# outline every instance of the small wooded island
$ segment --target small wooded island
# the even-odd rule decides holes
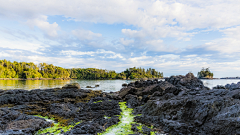
[[[203,69],[199,72],[198,73],[197,75],[199,79],[212,79],[214,75],[210,70],[209,68],[204,69],[206,68],[201,68]]]
[[[88,80],[93,79],[131,79],[152,78],[163,78],[163,73],[150,68],[146,70],[143,68],[137,68],[135,67],[127,69],[125,71],[118,73],[112,70],[99,69],[93,68],[80,68],[66,69],[61,67],[55,66],[52,64],[41,63],[37,65],[32,62],[26,63],[28,62],[19,62],[13,61],[15,62],[8,61],[4,59],[5,60],[0,60],[0,79],[6,79],[4,78],[13,79],[19,79],[17,78],[26,79],[84,79]]]

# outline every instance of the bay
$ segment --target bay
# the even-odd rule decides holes
[[[122,88],[122,84],[124,83],[128,83],[136,81],[134,80],[82,80],[74,79],[72,80],[0,80],[0,89],[6,90],[13,89],[23,89],[27,90],[38,89],[57,88],[60,88],[65,85],[71,83],[79,83],[82,89],[83,88],[84,89],[101,90],[105,92],[113,92],[118,91]],[[208,87],[211,88],[218,85],[223,85],[240,82],[240,79],[221,79],[207,80],[203,79],[203,84]],[[88,86],[95,87],[95,85],[99,85],[99,87],[93,88],[85,88]]]

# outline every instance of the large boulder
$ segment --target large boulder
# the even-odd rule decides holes
[[[147,95],[152,94],[157,91],[158,91],[160,95],[164,95],[166,93],[174,93],[176,96],[181,90],[176,87],[170,83],[166,81],[163,82],[158,83],[160,84],[155,84],[147,87],[147,88],[144,89],[143,94],[144,95],[149,94]]]
[[[47,122],[45,119],[29,115],[23,114],[17,111],[11,110],[7,108],[0,108],[0,133],[3,134],[32,134],[40,129],[48,127],[50,127],[52,123],[51,122]]]
[[[177,76],[171,76],[170,78],[166,78],[165,80],[170,83],[176,86],[181,87],[181,86],[186,88],[189,89],[193,89],[200,90],[198,89],[205,90],[209,90],[209,88],[204,86],[202,81],[194,76],[192,73],[189,73],[184,76],[181,75]]]
[[[67,84],[61,88],[66,89],[72,88],[79,89],[80,89],[80,85],[77,83],[70,83],[72,84]]]
[[[136,94],[137,90],[136,88],[129,86],[125,88],[122,88],[119,93],[119,97],[122,98],[123,98],[128,94]]]

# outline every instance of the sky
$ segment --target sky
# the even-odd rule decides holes
[[[210,67],[210,70],[214,73],[214,77],[233,77],[240,76],[240,0],[150,0],[45,0],[0,0],[0,59],[6,59],[12,61],[41,63],[43,62],[66,68],[96,68],[112,70],[119,72],[132,67],[154,68],[158,71],[163,72],[164,76],[179,75],[184,75],[189,72],[196,74],[204,67]]]

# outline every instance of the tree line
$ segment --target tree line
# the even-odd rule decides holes
[[[161,78],[163,77],[163,73],[150,68],[146,70],[145,69],[140,67],[141,68],[132,67],[134,68],[129,68],[124,71],[120,73],[116,73],[116,72],[112,70],[108,70],[92,68],[78,68],[70,69],[70,76],[71,78],[84,79],[132,79],[149,78]]]
[[[26,78],[24,79],[31,78],[68,78],[69,76],[70,75],[68,70],[61,67],[55,66],[51,64],[41,63],[38,65],[37,65],[32,62],[15,62],[17,61],[12,62],[8,61],[4,59],[5,60],[0,60],[0,78]]]
[[[5,60],[0,60],[0,78],[26,78],[24,79],[33,78],[65,78],[86,79],[117,79],[125,79],[156,78],[161,78],[163,77],[163,73],[150,68],[145,70],[144,68],[137,68],[135,67],[126,69],[125,71],[118,73],[117,74],[114,70],[110,70],[91,68],[82,68],[64,69],[64,68],[45,63],[41,63],[37,65],[32,62],[19,62],[13,61],[15,62],[8,61],[4,59]]]

